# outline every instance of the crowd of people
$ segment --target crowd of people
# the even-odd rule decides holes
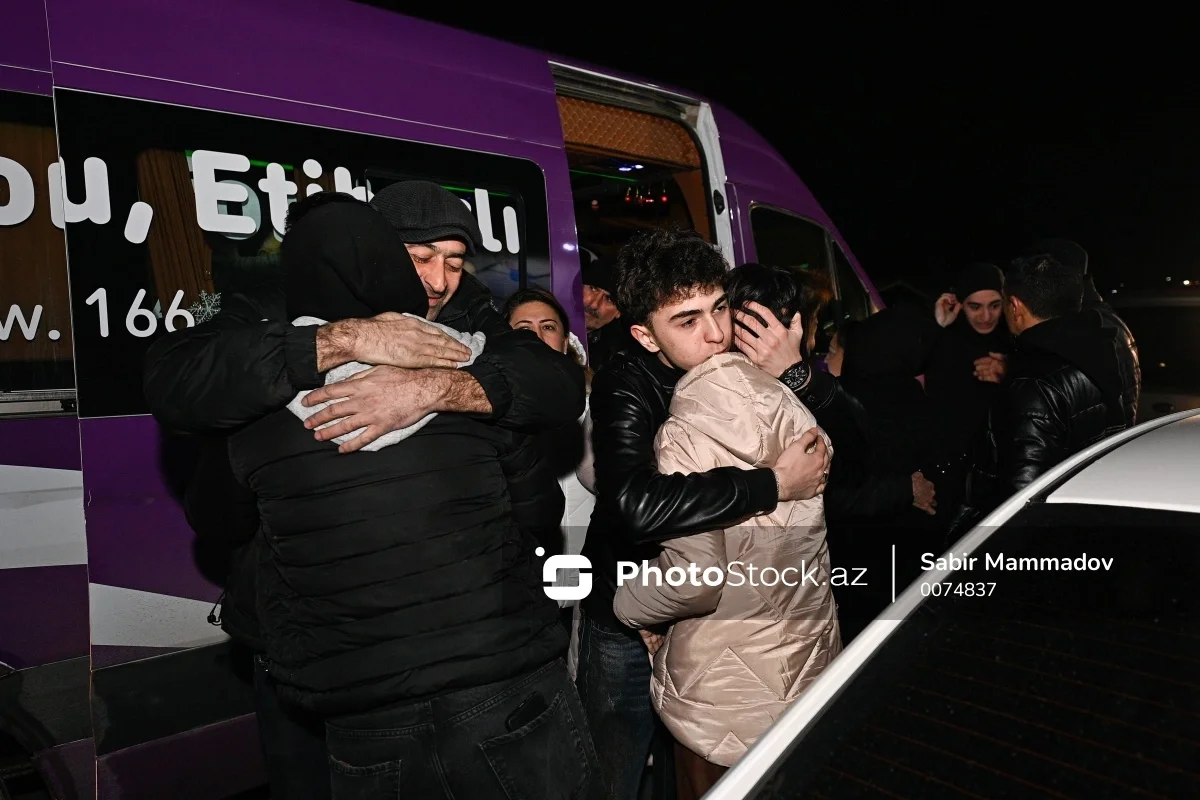
[[[291,205],[281,251],[283,279],[225,299],[215,319],[159,338],[148,352],[144,388],[152,411],[169,432],[201,437],[205,447],[185,499],[191,527],[230,553],[220,624],[253,657],[256,710],[273,797],[281,798],[636,798],[651,761],[656,797],[700,798],[890,601],[889,555],[896,544],[899,584],[917,576],[921,552],[941,551],[997,504],[1076,451],[1135,422],[1140,379],[1133,338],[1091,285],[1083,248],[1067,241],[1041,241],[1006,267],[973,263],[931,309],[890,308],[855,322],[826,319],[833,294],[822,273],[782,265],[730,264],[697,232],[660,229],[638,233],[610,261],[589,261],[581,274],[587,331],[576,333],[555,295],[532,286],[499,305],[463,266],[482,240],[473,216],[452,194],[431,183],[410,180],[381,189],[368,204],[347,194],[320,192]],[[550,600],[542,578],[545,558],[580,553],[592,563],[590,592],[579,602]],[[555,577],[568,586],[585,578],[576,572]]]

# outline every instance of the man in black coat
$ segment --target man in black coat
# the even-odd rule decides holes
[[[1076,242],[1063,239],[1045,239],[1036,243],[1026,252],[1026,256],[1049,254],[1062,264],[1078,270],[1083,274],[1083,289],[1082,306],[1083,310],[1094,309],[1100,314],[1106,328],[1112,329],[1117,336],[1119,347],[1125,351],[1120,361],[1124,404],[1132,406],[1135,424],[1140,399],[1141,375],[1137,345],[1132,332],[1116,312],[1103,298],[1095,287],[1086,250]]]
[[[200,537],[221,537],[234,547],[220,623],[233,638],[261,654],[255,600],[253,533],[258,523],[251,498],[247,514],[240,513],[243,488],[234,484],[221,436],[284,406],[298,391],[321,386],[327,369],[352,360],[396,364],[339,387],[354,389],[354,399],[336,404],[343,421],[314,434],[321,442],[364,426],[368,430],[341,449],[347,453],[434,410],[461,411],[505,429],[535,431],[575,420],[583,403],[583,382],[573,364],[543,346],[535,336],[513,332],[492,307],[490,292],[462,269],[462,258],[478,246],[480,236],[474,219],[457,198],[434,184],[408,181],[376,194],[373,204],[386,213],[419,269],[425,315],[461,331],[483,331],[489,338],[484,353],[464,370],[436,369],[457,364],[469,352],[456,341],[415,320],[389,315],[335,321],[317,328],[289,325],[282,282],[266,281],[251,294],[226,297],[221,315],[202,326],[179,331],[157,341],[147,354],[145,386],[148,403],[159,421],[171,431],[211,435],[188,495],[187,516]],[[261,657],[256,664],[256,700],[273,787],[288,797],[303,788],[305,797],[328,797],[328,773],[321,729],[301,709],[283,708],[271,694]],[[539,491],[513,498],[515,514],[527,518],[557,486],[551,477]],[[293,206],[288,228],[307,210],[344,198],[314,195]],[[508,456],[505,473],[525,475],[537,467],[519,454]]]
[[[1125,378],[1137,367],[1117,328],[1096,308],[1083,309],[1084,276],[1077,267],[1063,264],[1050,254],[1015,259],[1006,274],[1004,295],[1006,320],[1017,339],[1009,378],[990,415],[970,491],[970,506],[983,514],[1077,452],[1134,424],[1135,407]]]
[[[518,525],[514,506],[541,487],[531,465],[537,462],[536,441],[463,414],[441,413],[388,447],[345,454],[289,409],[282,408],[229,435],[229,453],[235,476],[256,496],[259,518],[256,602],[268,668],[282,699],[324,719],[333,799],[389,796],[399,791],[400,772],[392,766],[404,763],[403,786],[414,796],[434,796],[447,787],[458,796],[497,797],[507,790],[544,798],[601,797],[599,768],[563,658],[566,643],[555,605],[543,591],[534,540]],[[425,289],[395,232],[378,212],[356,201],[328,204],[310,211],[285,236],[281,258],[287,275],[286,316],[349,319],[389,313],[417,313],[429,304]]]

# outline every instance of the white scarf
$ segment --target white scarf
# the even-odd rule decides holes
[[[484,348],[486,337],[482,332],[463,333],[412,314],[404,314],[409,317],[419,320],[440,330],[471,349],[471,357],[458,365],[462,367],[472,364]],[[405,428],[389,432],[360,449],[368,451],[375,451],[408,438],[427,424],[435,416],[434,412]],[[350,362],[330,370],[326,375],[325,385],[339,383],[362,371],[369,369],[370,365],[357,362]],[[307,419],[336,401],[330,401],[311,407],[305,407],[301,402],[310,392],[302,390],[286,407],[301,420]],[[291,323],[297,326],[318,325],[325,324],[325,320],[307,316],[298,318]],[[364,431],[365,427],[337,437],[332,441],[341,444],[358,436]],[[319,428],[327,427],[331,422]]]

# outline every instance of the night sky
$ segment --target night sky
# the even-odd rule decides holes
[[[1183,278],[1200,279],[1200,105],[1177,85],[1180,74],[1134,50],[1135,32],[1116,28],[1106,31],[1046,23],[1044,11],[973,16],[971,20],[903,10],[894,4],[872,4],[869,11],[815,10],[804,4],[781,5],[779,14],[754,13],[751,2],[736,20],[707,13],[703,29],[694,12],[668,14],[645,5],[621,14],[618,5],[569,5],[549,24],[536,12],[514,14],[505,6],[408,13],[487,35],[564,54],[694,91],[732,108],[770,141],[810,187],[879,287],[899,278],[940,291],[947,276],[970,260],[1003,260],[1040,235],[1071,237],[1086,247],[1099,289],[1178,286]],[[575,26],[561,22],[566,14],[579,14]],[[1141,48],[1152,52],[1155,42],[1142,40]],[[714,36],[728,44],[713,48]]]

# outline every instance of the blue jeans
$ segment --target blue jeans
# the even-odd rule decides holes
[[[601,800],[605,797],[597,756],[586,728],[578,696],[561,658],[524,676],[479,687],[451,692],[425,701],[330,720],[325,727],[333,800],[375,800],[379,798],[418,798],[428,800]]]
[[[650,691],[652,671],[647,649],[635,630],[609,630],[600,626],[581,609],[579,655],[576,683],[612,800],[637,800],[640,784],[656,729],[657,718],[651,702]]]

